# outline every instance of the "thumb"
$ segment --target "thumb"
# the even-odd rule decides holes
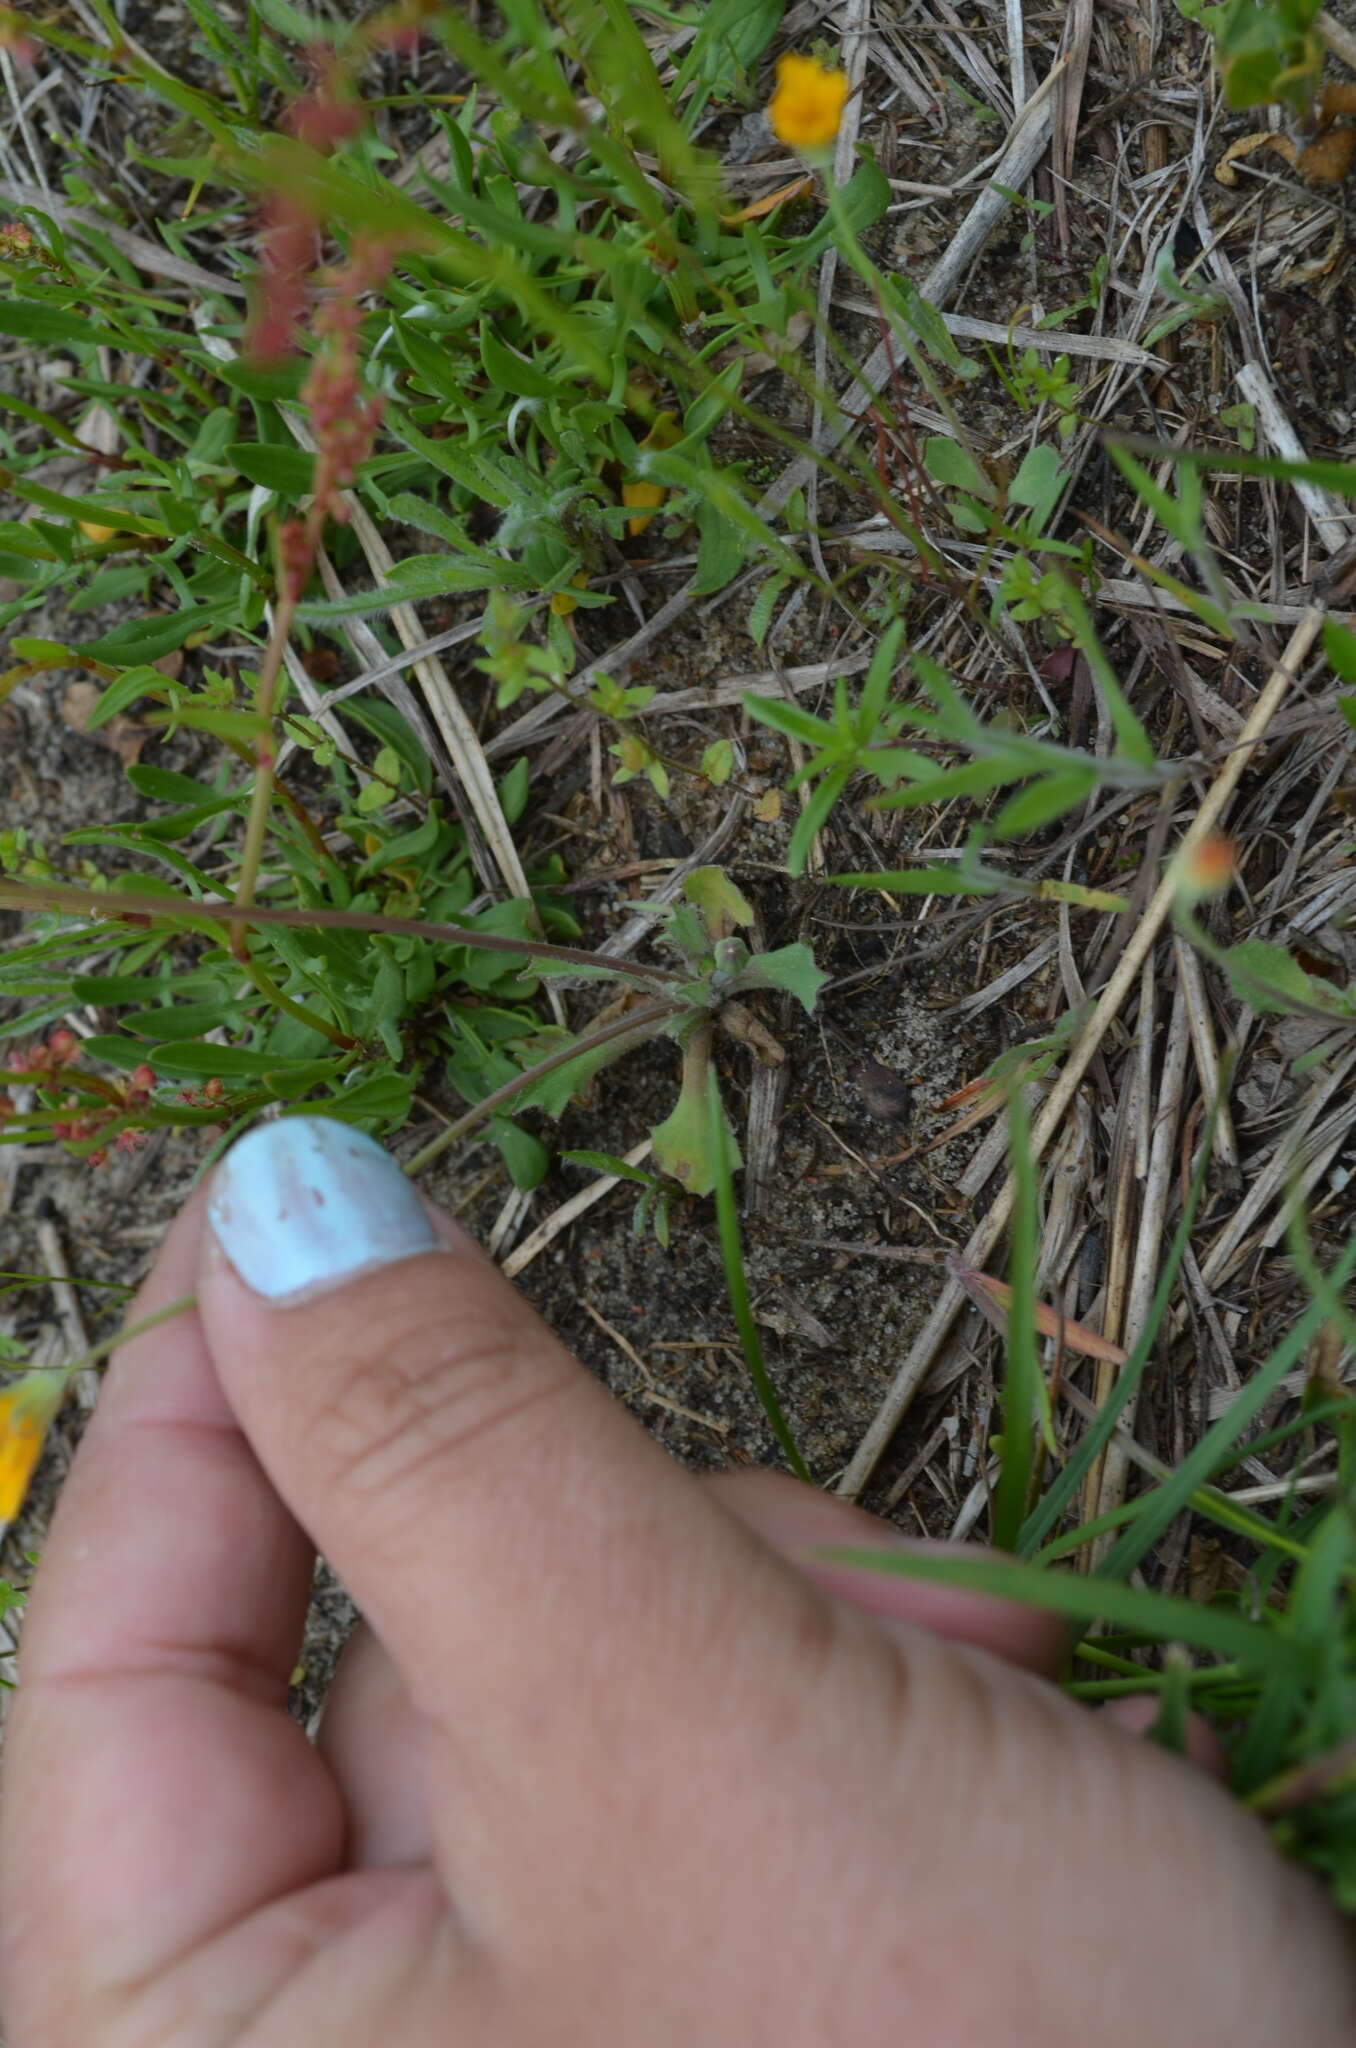
[[[563,1348],[460,1228],[425,1205],[398,1167],[372,1139],[329,1119],[295,1115],[255,1128],[228,1153],[211,1184],[199,1294],[201,1323],[226,1397],[276,1490],[348,1586],[396,1666],[417,1713],[454,1736],[460,1777],[508,1786],[529,1807],[546,1786],[559,1813],[561,1785],[595,1783],[599,1756],[644,1758],[655,1717],[686,1698],[694,1721],[706,1712],[692,1640],[716,1640],[779,1632],[813,1594],[655,1447]]]

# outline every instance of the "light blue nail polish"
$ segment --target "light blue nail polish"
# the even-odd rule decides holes
[[[215,1171],[208,1211],[211,1228],[227,1259],[247,1286],[274,1303],[313,1295],[343,1284],[362,1272],[434,1249],[438,1240],[412,1184],[388,1153],[369,1136],[338,1121],[316,1116],[290,1116],[261,1125],[238,1141]]]

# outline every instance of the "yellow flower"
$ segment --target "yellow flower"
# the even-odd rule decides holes
[[[65,1394],[69,1376],[64,1370],[35,1372],[0,1393],[0,1523],[8,1523],[18,1514],[42,1448],[47,1426]]]
[[[627,522],[627,533],[634,537],[643,532],[668,495],[666,486],[643,478],[633,478],[623,483],[621,495],[623,505],[635,513]],[[643,449],[668,449],[682,438],[676,415],[670,411],[661,411],[656,416],[648,432],[639,445]]]
[[[767,110],[776,138],[798,149],[818,149],[834,141],[848,94],[848,81],[844,72],[827,69],[818,59],[787,53],[777,61],[777,85]]]

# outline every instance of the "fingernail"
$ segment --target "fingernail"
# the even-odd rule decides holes
[[[210,1227],[227,1260],[247,1286],[270,1301],[286,1302],[332,1289],[371,1269],[433,1249],[438,1241],[412,1184],[389,1154],[369,1136],[336,1120],[294,1115],[261,1125],[239,1140],[216,1170],[208,1207]]]

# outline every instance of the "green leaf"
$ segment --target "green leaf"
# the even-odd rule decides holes
[[[1220,963],[1254,1010],[1286,1014],[1297,1008],[1316,1008],[1338,1017],[1349,1012],[1349,1006],[1330,984],[1309,975],[1285,949],[1254,938],[1224,950],[1219,956]]]
[[[481,359],[487,375],[496,389],[527,398],[549,399],[557,396],[560,388],[560,376],[548,374],[503,344],[489,320],[482,320],[479,331]]]
[[[214,363],[213,374],[228,386],[261,403],[295,400],[299,397],[300,387],[308,371],[308,360],[302,355],[280,363],[264,365],[241,361]]]
[[[402,414],[392,413],[389,424],[394,437],[477,498],[502,510],[507,510],[514,505],[513,493],[502,481],[491,475],[488,464],[478,463],[462,441],[451,439],[439,440],[426,435]]]
[[[189,702],[148,713],[145,720],[149,725],[166,727],[173,731],[183,730],[201,731],[226,740],[253,746],[270,732],[270,721],[263,713]]]
[[[781,1409],[764,1360],[760,1335],[752,1310],[738,1222],[733,1181],[735,1156],[714,1071],[707,1070],[705,1078],[707,1105],[707,1146],[715,1167],[715,1203],[719,1238],[728,1296],[749,1375],[769,1423],[796,1477],[808,1484],[811,1478]]]
[[[939,310],[922,296],[913,280],[894,278],[885,280],[888,301],[897,313],[914,331],[929,353],[967,381],[981,374],[980,368],[962,355]]]
[[[258,14],[269,26],[286,39],[307,48],[336,41],[342,33],[340,25],[324,16],[307,13],[291,4],[291,0],[255,0]]]
[[[939,484],[960,488],[992,503],[996,495],[993,485],[960,442],[946,436],[931,435],[926,438],[924,446],[924,463],[929,475]]]
[[[732,742],[727,739],[721,739],[711,743],[704,751],[701,761],[701,774],[716,787],[721,787],[729,780],[734,768],[734,750]]]
[[[407,1120],[413,1095],[414,1076],[393,1071],[373,1073],[350,1087],[342,1087],[320,1100],[298,1105],[296,1111],[284,1110],[284,1114],[297,1113],[308,1114],[320,1107],[328,1114],[344,1121],[359,1122],[373,1121],[398,1127]]]
[[[200,1042],[179,1043],[159,1043],[143,1055],[158,1072],[174,1077],[264,1080],[274,1087],[284,1083],[291,1089],[310,1088],[336,1075],[342,1063],[338,1058],[299,1061],[255,1050]]]
[[[290,497],[304,494],[312,488],[315,471],[315,455],[291,444],[231,442],[224,451],[225,459],[251,483]]]
[[[740,701],[752,718],[818,751],[832,745],[836,736],[831,725],[817,718],[797,704],[778,699],[767,699],[744,692]]]
[[[743,372],[743,359],[737,356],[727,369],[716,376],[685,413],[683,421],[683,438],[678,447],[680,453],[689,454],[707,439],[721,419],[725,417],[738,394]]]
[[[0,298],[0,333],[43,344],[68,344],[126,349],[127,343],[125,337],[95,324],[86,316],[70,312],[51,304],[10,298]]]
[[[551,1160],[550,1150],[536,1136],[524,1130],[506,1116],[496,1116],[489,1120],[486,1131],[503,1156],[514,1186],[520,1192],[529,1192],[539,1185],[549,1171]]]
[[[181,646],[196,633],[210,634],[220,624],[235,618],[238,612],[238,601],[234,597],[211,605],[188,606],[172,614],[130,621],[113,629],[98,640],[81,645],[77,651],[111,663],[129,661],[149,663]]]
[[[819,992],[829,977],[817,966],[810,946],[798,942],[772,952],[754,955],[737,976],[735,986],[740,990],[747,988],[778,988],[792,995],[808,1013],[813,1013]]]
[[[394,323],[397,342],[410,367],[430,393],[460,406],[464,402],[466,391],[465,380],[457,374],[455,359],[430,336],[422,332],[410,322],[401,320]]]
[[[736,928],[752,925],[756,914],[742,893],[724,870],[714,866],[695,869],[683,882],[683,894],[700,912],[709,935],[716,940]]]
[[[561,1160],[598,1173],[651,1188],[655,1185],[654,1176],[628,1164],[625,1160],[606,1153],[587,1150],[573,1150],[560,1153]]]
[[[332,601],[316,601],[299,607],[301,619],[320,620],[387,610],[394,604],[416,602],[458,592],[477,591],[498,587],[523,590],[534,588],[533,577],[510,561],[472,560],[460,555],[416,555],[396,564],[383,588]]]
[[[525,1085],[516,1098],[515,1106],[541,1108],[554,1118],[562,1115],[573,1097],[585,1088],[595,1073],[632,1048],[624,1037],[587,1049],[536,1081]],[[543,1037],[536,1042],[539,1056],[556,1049],[556,1043]]]
[[[1163,527],[1189,553],[1201,553],[1206,545],[1206,538],[1195,503],[1173,498],[1125,448],[1109,440],[1106,445],[1113,461],[1137,494],[1156,516]],[[1180,473],[1183,481],[1191,472],[1184,468]]]
[[[652,1130],[653,1159],[660,1171],[676,1181],[689,1193],[698,1197],[710,1194],[716,1184],[718,1168],[711,1149],[706,1075],[709,1070],[702,1065],[699,1086],[695,1077],[686,1078],[673,1112]],[[720,1113],[725,1132],[731,1169],[737,1169],[742,1161],[722,1106]]]
[[[1003,805],[993,825],[994,835],[1000,839],[1017,838],[1039,829],[1084,802],[1097,786],[1097,770],[1070,768],[1044,776],[1016,793]]]
[[[792,579],[787,572],[779,572],[768,578],[760,588],[750,609],[746,630],[757,646],[761,647],[765,641],[779,597]]]
[[[235,801],[235,794],[215,789],[186,775],[145,763],[135,763],[128,769],[128,779],[137,793],[154,802],[172,803],[218,807]]]
[[[784,0],[711,0],[702,12],[699,30],[672,91],[675,99],[697,73],[709,86],[722,96],[740,83],[774,37],[784,12]]]
[[[238,1004],[219,1000],[215,1002],[184,1003],[133,1012],[121,1019],[122,1029],[134,1035],[160,1043],[201,1039],[209,1031],[223,1025],[231,1029],[241,1029],[243,1022],[243,1008]]]
[[[904,621],[896,618],[886,629],[873,655],[865,681],[859,706],[858,727],[868,744],[874,736],[888,697],[889,689],[894,675],[904,631]]]
[[[828,1562],[979,1592],[1085,1622],[1102,1622],[1143,1633],[1157,1640],[1186,1642],[1213,1652],[1255,1673],[1293,1668],[1298,1647],[1269,1628],[1227,1610],[1147,1591],[1108,1578],[1026,1565],[996,1557],[943,1557],[927,1551],[827,1548],[821,1553]]]
[[[833,769],[818,783],[796,822],[788,848],[787,861],[788,873],[802,875],[813,842],[853,772],[853,763],[849,761]]]
[[[1152,743],[1125,696],[1097,635],[1090,612],[1081,595],[1068,580],[1061,577],[1063,603],[1072,625],[1075,640],[1087,659],[1114,729],[1119,749],[1135,766],[1150,770],[1156,767],[1156,757]]]
[[[1323,630],[1324,650],[1330,665],[1342,682],[1356,684],[1356,633],[1332,619],[1325,619]]]
[[[999,884],[989,887],[964,875],[951,865],[934,864],[908,870],[883,871],[875,873],[848,873],[826,877],[828,882],[844,886],[876,890],[894,894],[996,894]]]
[[[7,468],[0,468],[0,488],[60,518],[91,524],[105,525],[118,531],[156,538],[168,538],[168,528],[162,520],[148,518],[134,511],[90,497],[74,497],[59,493]]]
[[[698,561],[693,587],[694,594],[703,595],[723,589],[742,569],[750,551],[750,538],[727,514],[715,498],[702,496],[698,508]]]
[[[95,730],[144,696],[150,694],[163,695],[170,686],[165,674],[153,667],[142,665],[126,670],[106,688],[86,723],[86,731]]]
[[[1009,487],[1009,500],[1030,508],[1037,528],[1043,529],[1059,499],[1069,475],[1054,448],[1048,444],[1039,444],[1028,451]]]

